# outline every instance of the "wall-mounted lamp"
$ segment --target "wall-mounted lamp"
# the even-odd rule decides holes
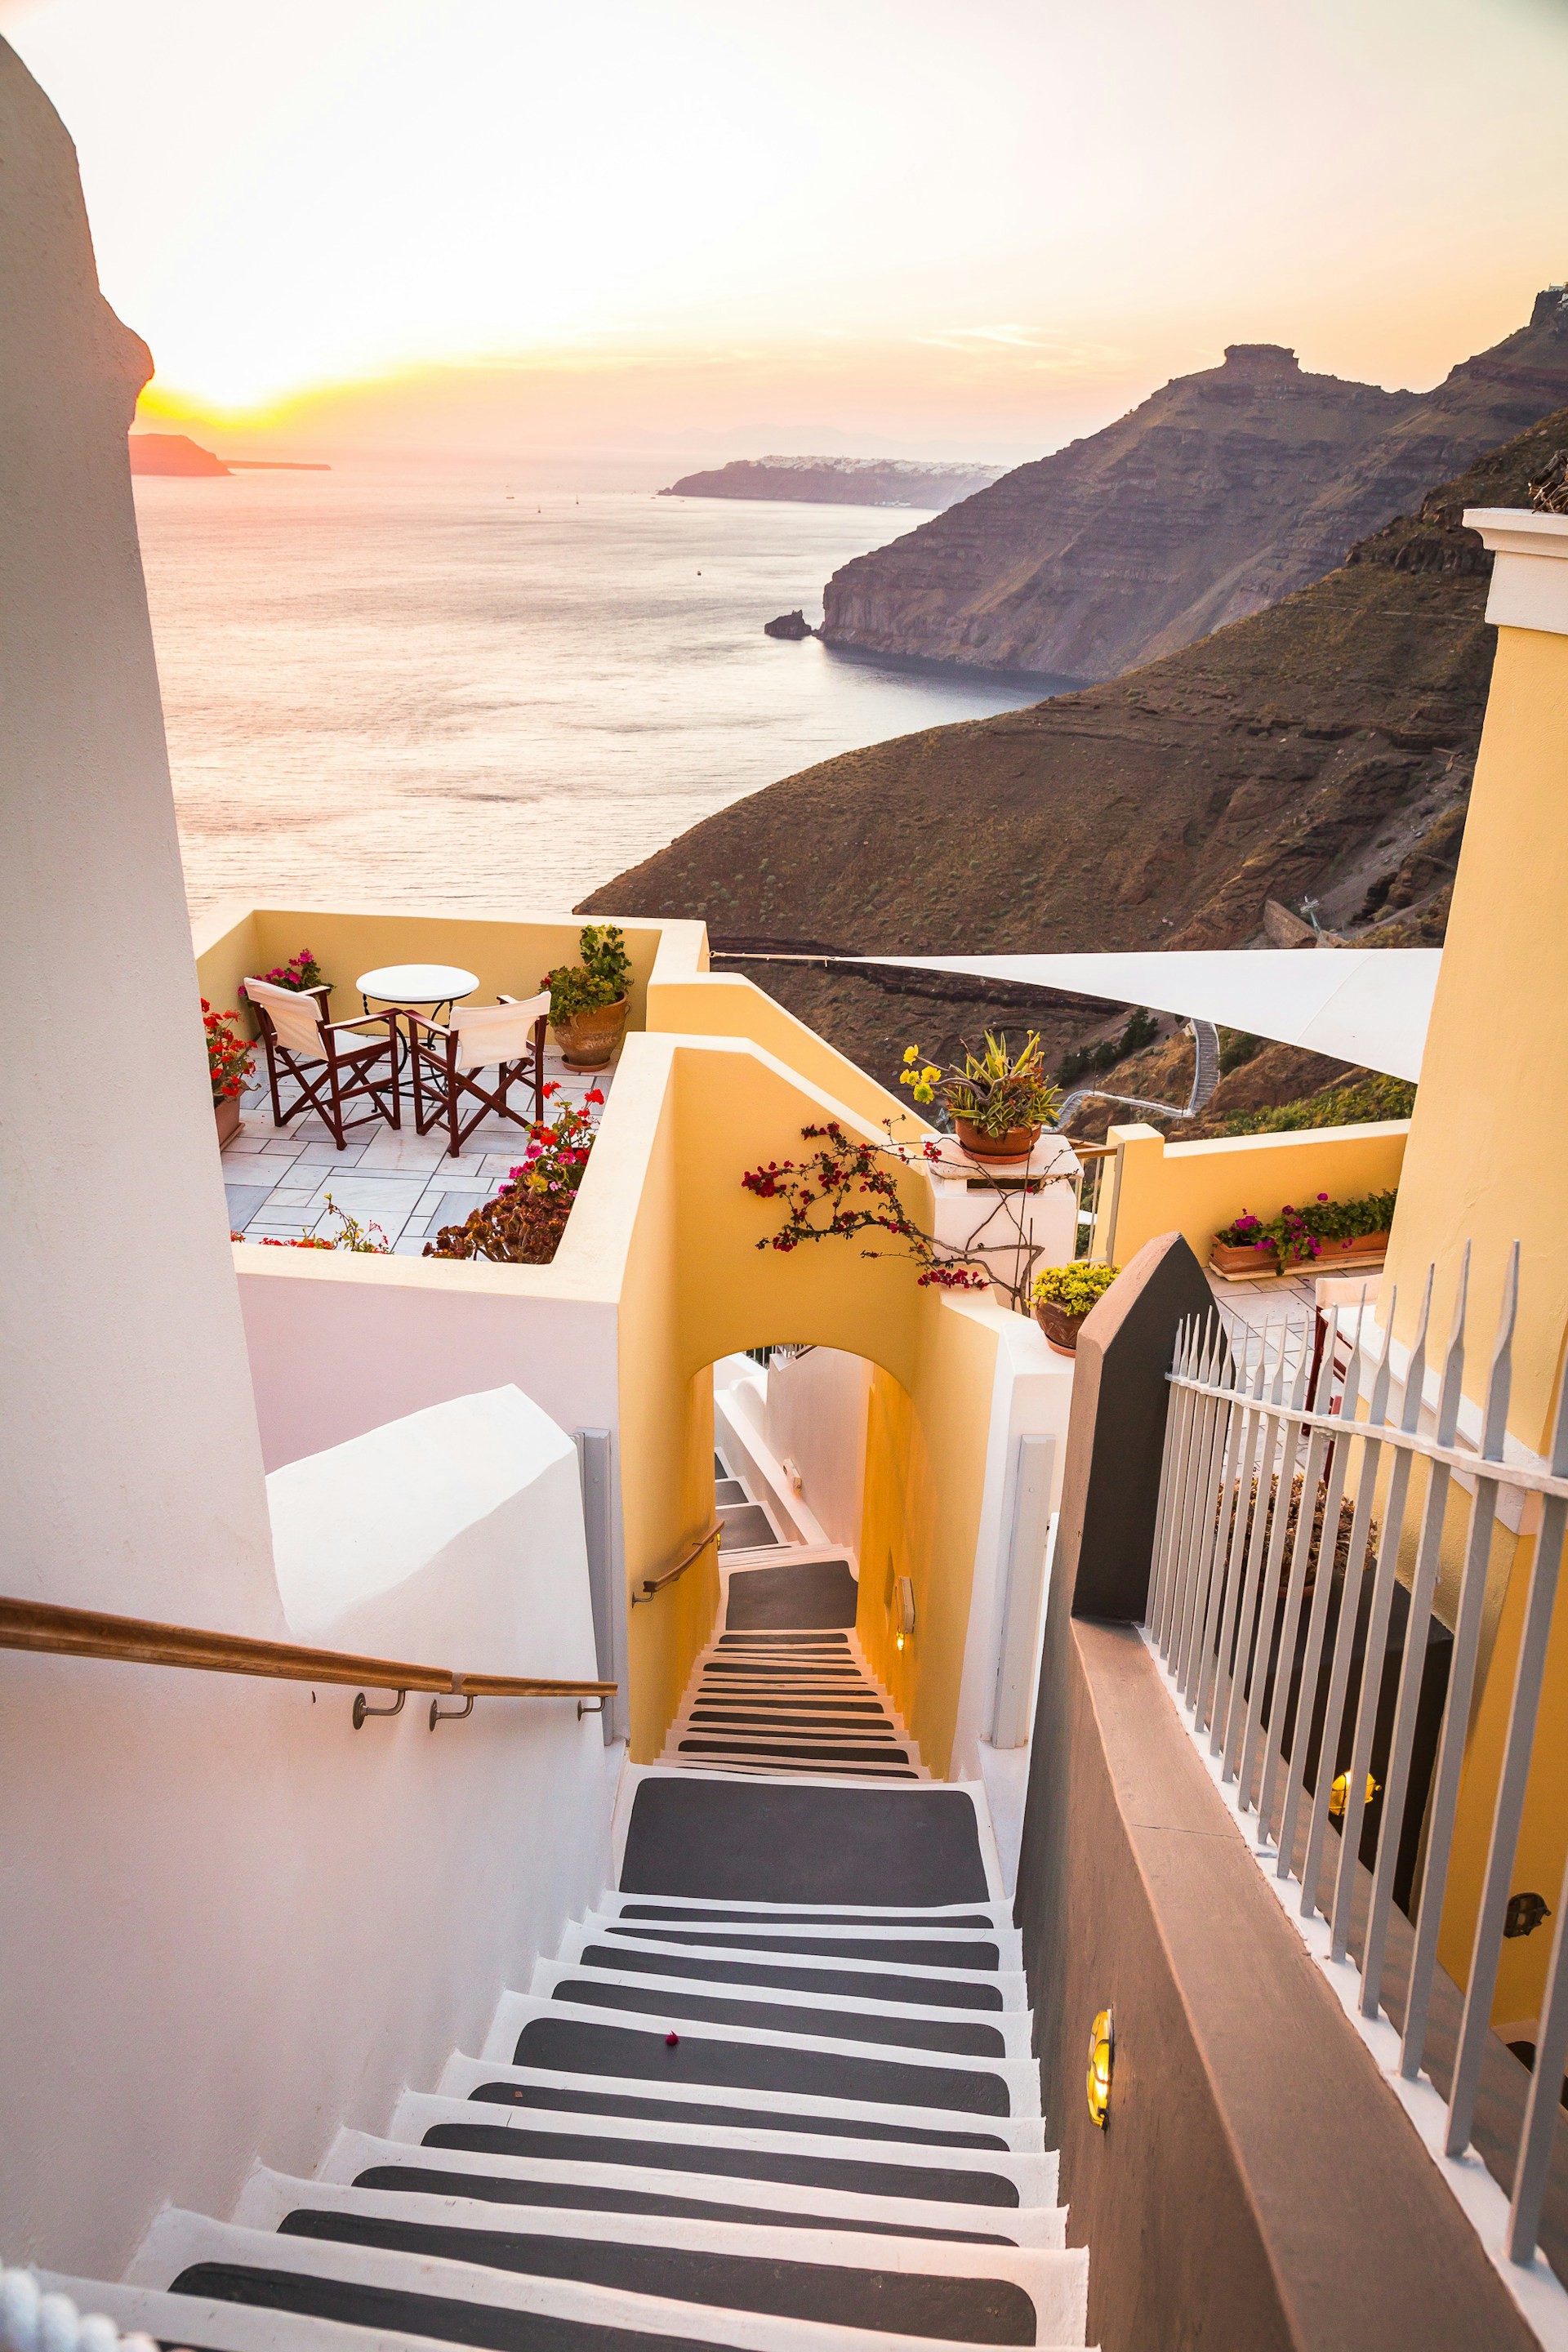
[[[1109,2107],[1113,2058],[1113,2026],[1111,2011],[1108,2008],[1096,2014],[1089,2039],[1087,2075],[1087,2098],[1091,2121],[1100,2129],[1105,2129]]]
[[[1331,1783],[1328,1808],[1330,1815],[1337,1820],[1343,1816],[1348,1800],[1350,1777],[1348,1770],[1340,1774]],[[1370,1772],[1367,1777],[1364,1803],[1369,1807],[1378,1793],[1381,1786]]]
[[[916,1615],[912,1582],[908,1576],[900,1576],[896,1581],[894,1608],[896,1647],[901,1653],[915,1631]]]

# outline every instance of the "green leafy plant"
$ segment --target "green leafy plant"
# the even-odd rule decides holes
[[[587,1110],[567,1104],[551,1120],[533,1123],[521,1162],[510,1170],[509,1181],[499,1194],[474,1210],[462,1224],[443,1227],[423,1254],[442,1258],[484,1258],[497,1263],[550,1264],[556,1253],[590,1159],[595,1131]],[[597,1087],[584,1096],[584,1105],[601,1106],[605,1097]],[[544,1088],[548,1097],[559,1089],[553,1081]]]
[[[239,1098],[254,1066],[254,1054],[227,1024],[239,1017],[235,1010],[216,1013],[205,998],[201,1003],[209,1069],[209,1077],[214,1103]]]
[[[580,963],[557,967],[543,977],[540,985],[551,991],[551,1022],[557,1026],[580,1015],[617,1003],[627,993],[632,971],[622,931],[614,925],[586,925],[579,934]]]
[[[1262,1049],[1264,1042],[1260,1036],[1231,1028],[1221,1027],[1218,1031],[1218,1066],[1221,1076],[1226,1076],[1254,1059]]]
[[[1030,1294],[1034,1304],[1053,1306],[1065,1315],[1075,1317],[1086,1315],[1112,1285],[1120,1274],[1120,1267],[1079,1260],[1072,1265],[1043,1269],[1035,1276]]]
[[[906,1048],[900,1083],[910,1088],[916,1101],[925,1106],[940,1098],[951,1114],[969,1119],[988,1138],[1001,1138],[1016,1129],[1047,1123],[1054,1118],[1062,1097],[1046,1071],[1041,1038],[1032,1030],[1018,1053],[1010,1053],[1005,1036],[987,1031],[984,1054],[977,1055],[965,1046],[963,1064],[945,1068],[924,1061],[917,1045]]]

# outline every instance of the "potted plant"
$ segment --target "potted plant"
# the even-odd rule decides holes
[[[1042,1270],[1036,1277],[1030,1293],[1037,1321],[1049,1346],[1059,1354],[1072,1355],[1076,1350],[1079,1333],[1087,1316],[1118,1277],[1120,1267],[1079,1260],[1071,1265]]]
[[[606,1067],[624,1034],[629,1006],[630,963],[621,929],[612,925],[585,925],[579,935],[580,964],[560,966],[544,976],[540,984],[551,992],[550,1020],[565,1062],[572,1068],[595,1070]]]
[[[286,963],[257,976],[269,984],[296,992],[313,995],[319,1000],[322,1019],[326,1018],[331,988],[312,951],[302,949]]]
[[[1301,1207],[1287,1203],[1276,1217],[1266,1222],[1246,1212],[1215,1235],[1211,1244],[1210,1263],[1216,1272],[1233,1276],[1310,1264],[1359,1263],[1384,1255],[1387,1246],[1397,1192],[1392,1191],[1336,1202],[1324,1192]]]
[[[238,1018],[237,1012],[214,1013],[205,998],[201,1003],[219,1149],[234,1136],[240,1127],[240,1098],[254,1065],[254,1054],[227,1024]]]
[[[906,1049],[900,1083],[910,1088],[917,1102],[927,1105],[939,1097],[951,1114],[960,1145],[973,1158],[985,1160],[1026,1159],[1060,1105],[1060,1093],[1047,1073],[1040,1036],[1031,1030],[1021,1051],[1011,1054],[1005,1036],[987,1032],[983,1055],[965,1048],[963,1064],[946,1068],[925,1063],[917,1046]]]

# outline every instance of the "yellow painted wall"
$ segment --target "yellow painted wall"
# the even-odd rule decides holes
[[[1568,637],[1545,632],[1501,627],[1385,1280],[1399,1284],[1396,1337],[1409,1344],[1429,1263],[1438,1265],[1436,1328],[1446,1332],[1459,1258],[1468,1241],[1472,1254],[1466,1391],[1480,1398],[1508,1254],[1516,1237],[1522,1247],[1509,1423],[1513,1435],[1535,1454],[1547,1450],[1559,1392],[1568,1289]],[[1499,1532],[1494,1576],[1503,1588],[1497,1639],[1472,1720],[1443,1928],[1442,1962],[1463,1982],[1468,1971],[1534,1542]],[[1554,1626],[1525,1816],[1510,1888],[1540,1891],[1555,1910],[1568,1844],[1568,1612],[1559,1607]],[[1493,2021],[1520,2025],[1538,2015],[1552,1931],[1504,1941]]]
[[[1471,1361],[1483,1377],[1507,1254],[1515,1237],[1523,1244],[1510,1428],[1534,1453],[1546,1448],[1568,1310],[1568,636],[1502,627],[1406,1159],[1388,1273],[1401,1286],[1398,1338],[1408,1340],[1427,1263],[1456,1264],[1467,1240],[1472,1244]]]
[[[1203,1263],[1214,1234],[1245,1212],[1267,1218],[1322,1191],[1338,1200],[1384,1192],[1400,1186],[1409,1126],[1397,1122],[1174,1143],[1146,1123],[1110,1128],[1108,1139],[1119,1146],[1119,1161],[1108,1162],[1102,1173],[1092,1255],[1104,1258],[1109,1244],[1113,1196],[1116,1202],[1114,1246],[1117,1263],[1124,1265],[1148,1239],[1180,1230]]]
[[[896,1138],[912,1139],[932,1131],[910,1107],[909,1100],[891,1094],[749,980],[737,975],[711,974],[666,981],[657,971],[648,992],[648,1028],[694,1035],[751,1038],[807,1081],[855,1112],[879,1131],[886,1124]]]
[[[396,910],[249,908],[231,904],[218,908],[193,927],[201,992],[217,1009],[244,1008],[237,992],[241,980],[282,963],[302,948],[310,948],[334,988],[330,1011],[334,1019],[351,1019],[363,1013],[355,982],[364,971],[395,962],[432,961],[458,965],[477,973],[479,984],[471,1002],[493,1003],[500,994],[533,995],[549,968],[577,960],[581,919],[517,919],[462,915],[422,915]],[[628,923],[623,926],[633,969],[631,1026],[643,1025],[647,985],[660,938],[659,925]]]

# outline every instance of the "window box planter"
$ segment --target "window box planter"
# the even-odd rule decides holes
[[[622,1039],[629,1010],[629,996],[623,996],[614,1003],[581,1012],[552,1025],[567,1066],[582,1070],[601,1070],[607,1066]]]
[[[1272,1247],[1260,1248],[1251,1244],[1239,1245],[1224,1244],[1215,1239],[1211,1244],[1209,1264],[1216,1272],[1229,1276],[1256,1274],[1277,1271],[1279,1265],[1278,1252]]]
[[[1366,1260],[1380,1260],[1385,1255],[1391,1233],[1386,1229],[1346,1238],[1321,1240],[1317,1258],[1292,1262],[1305,1267],[1311,1266],[1321,1271],[1328,1270],[1347,1261],[1358,1265]]]

